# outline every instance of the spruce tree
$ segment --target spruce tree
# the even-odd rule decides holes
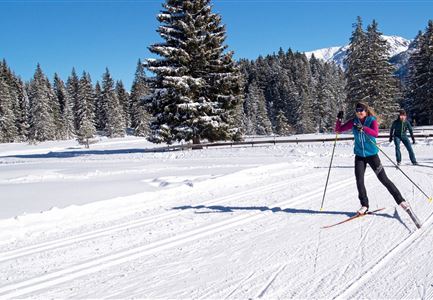
[[[277,115],[276,118],[276,125],[275,130],[277,134],[281,136],[285,136],[290,135],[294,133],[294,130],[290,125],[288,121],[288,120],[284,114],[284,112],[280,110]]]
[[[364,65],[367,59],[366,52],[368,48],[366,32],[364,32],[361,18],[358,17],[351,36],[346,58],[344,62],[345,66],[346,90],[347,96],[347,100],[346,102],[349,109],[352,109],[358,101],[367,101],[367,96],[365,92],[368,87],[368,83],[364,79],[365,74]]]
[[[53,116],[52,103],[52,99],[54,92],[50,89],[50,85],[39,64],[38,64],[33,78],[30,83],[29,88],[30,114],[30,120],[29,137],[32,142],[54,140],[56,137],[56,127]]]
[[[15,115],[13,109],[12,98],[9,92],[9,87],[4,79],[0,77],[0,143],[7,143],[14,142],[17,136],[17,130],[15,126]]]
[[[221,17],[217,14],[212,13],[210,0],[166,0],[163,11],[156,17],[162,24],[157,30],[165,42],[152,45],[149,50],[162,58],[147,60],[147,68],[157,76],[149,80],[151,92],[147,99],[147,107],[153,116],[150,127],[151,131],[150,141],[158,143],[164,142],[169,143],[183,140],[188,141],[192,140],[194,144],[199,144],[201,139],[206,139],[210,141],[232,139],[239,137],[239,130],[234,123],[242,101],[241,92],[241,78],[238,66],[232,59],[233,52],[225,52],[227,47],[224,43],[226,36],[225,29],[221,22]]]
[[[106,124],[106,120],[105,113],[102,101],[102,89],[100,85],[99,81],[97,81],[95,87],[95,120],[94,122],[97,130],[102,132],[105,128]]]
[[[358,16],[358,21],[353,32],[346,62],[346,74],[347,83],[346,87],[347,93],[347,103],[350,108],[354,107],[354,104],[359,101],[367,102],[371,106],[375,108],[381,120],[381,127],[389,126],[394,118],[399,106],[398,104],[399,96],[397,80],[393,75],[394,71],[392,66],[389,62],[389,50],[386,41],[382,38],[382,34],[378,30],[378,23],[374,20],[367,28],[367,33],[363,32],[361,19]]]
[[[382,34],[378,30],[378,25],[374,19],[372,23],[367,29],[368,53],[367,60],[364,65],[366,72],[363,79],[368,83],[366,91],[366,101],[376,109],[381,122],[382,127],[390,126],[395,117],[395,115],[399,108],[398,99],[400,95],[398,89],[398,82],[394,75],[394,68],[389,62],[389,47],[386,41],[382,38]]]
[[[77,111],[77,121],[78,125],[77,136],[77,140],[82,144],[86,145],[87,148],[89,148],[89,143],[90,139],[92,139],[96,132],[96,130],[94,122],[95,118],[94,113],[94,99],[95,97],[90,77],[91,76],[84,72],[79,82],[78,96],[78,100],[76,109]]]
[[[122,81],[117,81],[116,84],[115,90],[121,106],[122,108],[122,117],[125,123],[124,122],[124,127],[127,128],[131,126],[130,115],[130,110],[129,95],[125,89]]]
[[[78,121],[77,111],[78,103],[79,81],[79,79],[76,73],[75,68],[73,68],[71,74],[68,78],[66,85],[67,92],[71,100],[72,106],[72,110],[74,118],[74,128],[75,132],[77,131],[79,126]]]
[[[433,124],[433,20],[430,20],[424,34],[420,35],[418,41],[417,50],[412,55],[410,59],[409,89],[407,93],[411,101],[412,107],[411,111],[415,120],[418,125],[429,125]]]
[[[115,89],[113,80],[108,69],[107,69],[103,76],[102,89],[101,95],[102,111],[106,121],[104,129],[108,137],[123,137],[125,134],[125,128],[124,126],[125,122],[123,118],[122,107],[117,96]]]
[[[69,139],[73,137],[75,132],[74,127],[74,123],[73,108],[72,99],[68,92],[67,93],[66,87],[62,79],[55,73],[53,87],[55,95],[56,95],[60,113],[60,125],[59,134],[62,139]]]
[[[143,104],[143,100],[149,93],[149,89],[147,83],[146,77],[143,64],[140,59],[138,61],[134,79],[131,90],[130,97],[130,110],[129,108],[130,114],[131,126],[134,130],[134,135],[139,136],[148,136],[150,129],[149,130],[150,116]]]

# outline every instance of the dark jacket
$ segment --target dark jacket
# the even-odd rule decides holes
[[[401,121],[400,119],[396,119],[392,124],[390,131],[390,139],[394,138],[392,137],[407,138],[406,131],[409,130],[410,135],[412,139],[414,139],[412,126],[410,124],[407,120],[405,121]]]

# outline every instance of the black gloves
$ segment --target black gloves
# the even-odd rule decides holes
[[[357,129],[359,131],[363,131],[363,125],[360,123],[356,122],[354,125]]]
[[[343,111],[339,111],[337,115],[337,119],[341,121],[342,121],[344,114],[344,112]]]
[[[393,138],[391,136],[389,139],[389,142],[392,142],[393,140]]]

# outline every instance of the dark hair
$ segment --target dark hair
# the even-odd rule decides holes
[[[406,111],[404,109],[400,109],[402,110],[399,110],[399,115],[403,115],[406,116]]]

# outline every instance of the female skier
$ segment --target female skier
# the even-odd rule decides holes
[[[369,164],[382,184],[387,188],[394,198],[397,204],[401,206],[406,212],[410,209],[409,204],[403,198],[401,194],[394,184],[389,180],[382,165],[378,155],[379,151],[375,139],[378,135],[378,122],[373,109],[363,102],[358,102],[355,109],[356,117],[342,124],[343,114],[341,110],[337,116],[335,131],[339,133],[350,130],[353,132],[355,140],[354,146],[355,160],[355,173],[359,199],[362,207],[356,212],[361,215],[368,213],[369,203],[366,190],[364,183],[364,176],[367,164]]]

